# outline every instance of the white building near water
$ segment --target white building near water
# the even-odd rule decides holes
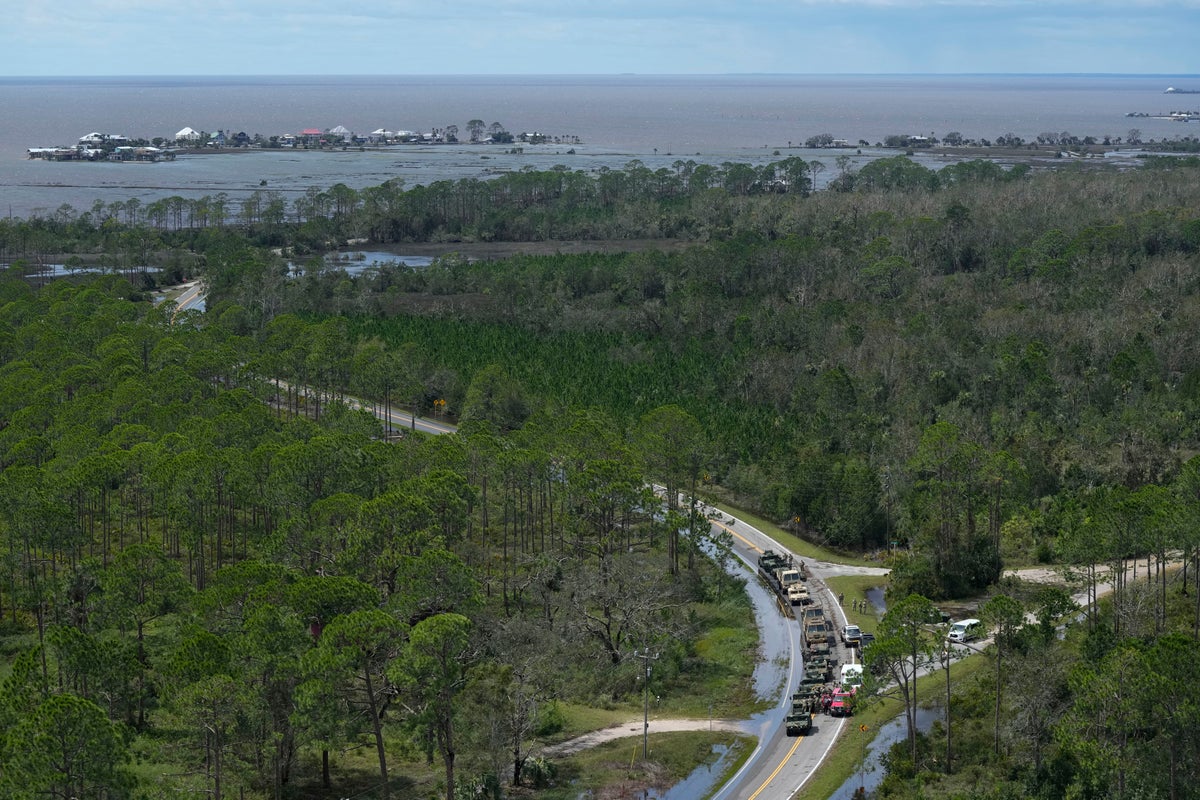
[[[82,145],[97,145],[105,143],[113,143],[120,144],[129,141],[127,136],[116,134],[108,134],[97,132],[92,132],[79,138],[78,143]]]
[[[174,137],[175,141],[186,141],[195,142],[200,140],[200,133],[190,127],[186,127],[176,133]]]
[[[339,125],[327,131],[329,135],[341,137],[346,140],[353,139],[354,135],[352,131],[341,125]]]

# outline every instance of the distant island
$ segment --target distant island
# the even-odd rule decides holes
[[[487,125],[481,120],[471,120],[466,125],[464,138],[460,138],[460,129],[456,124],[423,132],[380,128],[368,134],[358,134],[341,125],[329,129],[307,128],[295,133],[269,135],[228,132],[222,129],[212,132],[185,127],[171,137],[133,138],[124,135],[92,132],[80,137],[74,146],[31,147],[27,149],[28,158],[58,161],[129,161],[150,162],[172,160],[180,153],[189,153],[257,149],[338,149],[380,147],[407,144],[471,144],[484,145],[507,144],[581,144],[581,138],[575,134],[553,135],[536,131],[513,134],[497,121]]]
[[[186,127],[171,137],[138,138],[93,132],[79,138],[76,146],[28,147],[28,158],[55,161],[89,161],[150,162],[174,160],[178,154],[234,153],[278,149],[341,151],[411,145],[515,145],[509,152],[520,153],[523,145],[577,145],[583,143],[578,135],[551,135],[539,132],[511,133],[498,122],[485,127],[481,120],[473,120],[466,125],[466,135],[462,139],[457,125],[423,131],[379,129],[361,136],[340,125],[330,129],[306,128],[295,134],[261,135],[221,130],[211,133]],[[902,151],[911,155],[918,150],[990,158],[1024,157],[1029,158],[1098,157],[1111,150],[1134,147],[1176,152],[1197,152],[1200,143],[1195,136],[1143,140],[1141,131],[1132,127],[1125,136],[1080,136],[1066,132],[1043,132],[1029,139],[1007,131],[993,139],[968,137],[954,130],[941,136],[918,134],[890,134],[873,143],[865,139],[850,140],[825,133],[786,143],[786,150],[850,150],[861,154],[864,148]],[[1125,117],[1165,119],[1187,122],[1200,122],[1200,111],[1177,111],[1158,114],[1128,112]]]

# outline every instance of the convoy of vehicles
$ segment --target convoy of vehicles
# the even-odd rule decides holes
[[[789,555],[783,556],[769,550],[761,555],[758,560],[758,572],[770,586],[790,605],[800,604],[791,602],[789,591],[792,587],[796,587],[797,596],[803,588],[803,594],[808,594],[804,582],[807,571],[802,561],[796,561]]]
[[[876,637],[853,624],[844,624],[835,640],[833,623],[826,615],[826,609],[805,583],[809,574],[803,562],[766,550],[758,560],[758,572],[776,593],[785,612],[796,618],[800,626],[805,656],[803,673],[798,690],[792,697],[792,706],[786,718],[785,727],[788,736],[805,736],[813,730],[815,713],[822,711],[836,717],[853,715],[856,696],[864,681],[863,663],[853,663],[855,650],[864,655]],[[947,636],[948,641],[963,643],[977,639],[985,633],[981,620],[969,618],[951,624]],[[838,665],[839,643],[851,653],[851,663]],[[949,616],[938,609],[930,623],[949,624]]]
[[[858,691],[863,687],[864,668],[853,652],[865,650],[876,637],[856,625],[845,624],[835,636],[833,621],[815,592],[805,584],[808,572],[802,561],[767,550],[758,559],[758,573],[779,598],[781,607],[798,621],[804,647],[804,670],[797,692],[792,695],[792,707],[786,716],[785,727],[788,736],[805,736],[813,731],[815,714],[822,711],[831,716],[852,716]],[[962,640],[978,636],[979,620],[965,620],[956,624],[951,639]],[[850,663],[839,663],[842,645],[850,655]]]
[[[808,572],[803,562],[789,556],[766,551],[758,559],[758,573],[779,597],[781,606],[799,623],[804,649],[804,668],[798,689],[792,696],[792,706],[784,721],[787,736],[806,736],[813,730],[815,713],[823,712],[836,716],[846,716],[853,713],[854,696],[862,682],[863,667],[856,663],[839,665],[840,643],[852,652],[863,639],[863,632],[855,625],[843,626],[838,637],[826,608],[806,583]]]
[[[844,624],[835,640],[833,623],[826,615],[826,609],[804,582],[809,574],[803,562],[768,550],[758,560],[758,573],[776,593],[784,610],[796,618],[800,626],[804,648],[804,669],[798,690],[792,696],[792,706],[784,721],[787,736],[806,736],[813,731],[815,714],[822,711],[836,717],[852,716],[857,695],[864,683],[864,664],[855,662],[855,651],[864,655],[876,637],[853,624]],[[948,641],[963,643],[979,638],[984,632],[981,620],[971,618],[952,623],[947,634]],[[838,664],[839,643],[849,651],[852,663]],[[949,624],[949,616],[937,609],[933,623]]]

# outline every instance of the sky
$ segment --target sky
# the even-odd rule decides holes
[[[67,3],[9,0],[0,21],[0,76],[179,75],[662,74],[794,73],[1113,73],[1192,75],[1200,73],[1200,0],[724,0],[359,0],[205,0],[193,3],[152,0],[73,0]]]

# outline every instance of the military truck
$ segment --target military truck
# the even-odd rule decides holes
[[[807,711],[799,711],[793,710],[786,718],[785,726],[787,736],[803,736],[809,734],[812,728],[812,714]]]
[[[815,605],[805,608],[803,612],[803,619],[806,624],[810,622],[824,622],[825,618],[824,611],[820,606]]]
[[[811,647],[814,642],[832,642],[832,633],[829,624],[823,619],[813,620],[805,618],[803,626],[803,640],[805,645]]]
[[[826,658],[819,658],[815,659],[811,659],[804,664],[805,675],[821,678],[822,682],[828,682],[832,676],[832,670]]]
[[[758,558],[758,569],[760,574],[771,586],[777,592],[781,591],[778,573],[781,570],[791,569],[791,561],[790,557],[778,554],[768,549]]]
[[[776,584],[781,593],[785,593],[788,588],[795,584],[802,583],[803,578],[801,572],[797,569],[789,565],[775,569]]]
[[[792,706],[793,710],[800,709],[806,709],[810,711],[815,711],[819,702],[822,691],[822,686],[818,684],[805,684],[802,682],[797,692],[792,694]]]
[[[790,558],[776,553],[770,550],[766,550],[759,557],[758,562],[759,570],[765,573],[773,575],[776,569],[790,566]]]
[[[799,583],[794,583],[788,587],[787,591],[790,604],[794,606],[799,605],[805,605],[812,602],[811,597],[805,584],[801,582]]]
[[[831,659],[832,655],[832,641],[824,640],[826,641],[814,641],[807,645],[806,650],[806,658],[822,658]]]
[[[804,669],[818,669],[831,674],[834,660],[827,656],[811,656],[804,661]]]
[[[825,676],[822,674],[806,672],[804,676],[801,680],[801,687],[819,687],[826,683]]]

